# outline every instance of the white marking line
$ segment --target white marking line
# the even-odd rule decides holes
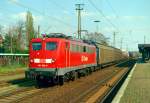
[[[133,68],[129,74],[123,85],[121,87],[119,91],[113,100],[112,103],[120,103],[121,98],[124,94],[126,88],[132,76],[133,72],[134,71],[137,64],[135,64]]]

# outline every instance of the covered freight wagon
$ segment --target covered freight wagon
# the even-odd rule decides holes
[[[112,63],[114,63],[121,60],[125,59],[125,57],[120,49],[115,48],[110,46],[106,46],[99,43],[96,43],[97,51],[97,62],[99,66],[100,66],[104,65],[102,66]]]

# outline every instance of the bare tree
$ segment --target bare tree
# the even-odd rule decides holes
[[[0,34],[4,33],[3,32],[3,27],[4,26],[0,25]]]
[[[5,52],[12,53],[18,53],[19,51],[20,44],[17,42],[19,41],[18,38],[18,27],[13,25],[9,27],[8,31],[5,36],[4,42],[3,45],[4,43],[4,48]]]
[[[23,45],[21,44],[24,44],[23,37],[22,39],[23,35],[22,33],[24,26],[25,26],[23,21],[19,21],[17,25],[17,33],[18,31],[17,35],[18,34],[17,38],[18,38],[17,44],[18,46],[18,50],[21,51],[24,49]]]
[[[26,24],[25,22],[26,26],[26,30],[27,42],[27,46],[28,44],[32,38],[35,38],[34,30],[33,21],[32,13],[29,11],[27,11],[26,20]]]
[[[96,42],[98,42],[105,45],[108,45],[108,39],[110,38],[106,38],[103,34],[95,32],[96,33],[91,33],[87,34],[87,38],[88,40],[92,40]]]

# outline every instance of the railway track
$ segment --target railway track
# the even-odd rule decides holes
[[[13,85],[7,82],[0,82],[0,88],[6,87],[11,85]]]
[[[15,74],[11,75],[10,74],[6,75],[0,75],[0,88],[14,84],[15,84],[26,81],[25,77],[24,79],[24,74],[22,73],[20,74],[13,75]]]
[[[119,73],[122,73],[126,71],[127,69],[126,70],[124,69],[121,70],[117,70],[109,75],[104,79],[99,81],[100,82],[96,82],[98,83],[94,85],[88,89],[86,89],[88,90],[84,92],[72,101],[70,102],[73,103],[81,103],[79,102],[84,103],[95,103],[94,98],[96,98],[97,93],[96,95],[94,95],[97,91],[101,91],[99,93],[101,94],[100,98],[101,97],[106,93],[104,92],[109,91],[106,89],[110,89],[113,85],[108,82],[115,77],[117,75],[119,75]],[[99,90],[100,89],[102,90]]]
[[[27,103],[31,102],[42,103],[40,102],[49,103],[81,103],[85,102],[90,103],[92,102],[88,102],[86,101],[95,94],[98,90],[103,88],[104,87],[108,87],[105,89],[107,90],[103,92],[101,98],[102,99],[113,86],[114,82],[116,82],[121,75],[127,71],[128,71],[129,67],[128,69],[129,66],[126,60],[126,63],[123,63],[123,66],[117,65],[119,66],[114,66],[108,67],[99,71],[92,73],[92,75],[87,76],[83,78],[77,79],[76,81],[72,82],[65,83],[65,85],[63,86],[56,86],[48,88],[41,93],[40,95],[36,94],[34,95],[36,96],[29,96],[31,97],[23,101],[20,102],[23,103]],[[119,75],[120,76],[116,77],[118,73]],[[117,78],[118,79],[113,79],[113,78]]]
[[[88,103],[110,103],[113,98],[114,95],[115,97],[115,93],[117,93],[118,88],[119,90],[119,85],[120,87],[122,82],[123,84],[123,79],[124,81],[126,77],[129,72],[130,72],[131,68],[135,62],[136,61],[130,61],[130,62],[129,64],[129,60],[128,63],[122,63],[125,64],[124,67],[115,73],[107,77],[109,78],[106,78],[106,82],[104,79],[105,84],[104,82],[104,85],[100,86],[102,84],[100,83],[99,87],[98,84],[96,88],[96,86],[94,87],[96,91],[96,93],[92,93],[94,94],[89,97],[85,99],[86,100],[81,102]]]
[[[24,71],[21,67],[20,70],[15,71],[15,72],[1,73],[0,76],[0,88],[8,87],[13,85],[17,85],[21,83],[23,83],[29,80],[25,79],[25,76]]]
[[[27,79],[23,78],[17,78],[19,79],[8,80],[4,81],[6,80],[2,81],[0,81],[0,88],[7,87],[12,85],[16,85],[20,83],[28,81]]]
[[[133,63],[134,65],[134,61],[126,61],[117,65],[120,67],[120,65],[123,65],[122,68],[121,68],[118,70],[116,69],[115,72],[111,72],[113,73],[107,76],[106,77],[106,78],[97,82],[98,83],[92,86],[84,92],[79,95],[79,96],[72,100],[71,99],[71,103],[96,103],[103,102],[108,103],[108,102],[105,101],[108,101],[108,97],[109,98],[111,97],[109,96],[113,94],[109,92],[112,92],[119,80],[120,81],[121,81],[120,78],[122,79],[130,70],[129,68],[132,67]],[[112,102],[110,100],[110,99],[109,100],[109,102]],[[113,67],[115,68],[117,67]],[[130,62],[132,63],[129,63]]]
[[[65,83],[65,85],[63,86],[56,86],[48,88],[38,89],[34,87],[35,85],[36,84],[32,81],[28,81],[14,85],[6,87],[1,88],[0,91],[0,103],[8,103],[21,102],[25,103],[34,102],[39,103],[43,102],[50,103],[48,102],[57,103],[78,103],[85,102],[89,103],[87,100],[95,94],[99,89],[104,87],[104,86],[108,87],[108,90],[105,91],[105,92],[109,90],[111,89],[112,85],[109,85],[108,81],[109,81],[114,77],[121,72],[123,73],[124,72],[128,70],[128,66],[125,62],[123,65],[125,65],[122,67],[118,66],[114,66],[108,67],[97,72],[92,73],[92,75],[87,76],[83,78],[77,79],[76,81],[72,82]],[[106,95],[104,92],[101,97],[101,99]],[[125,68],[126,66],[126,70]],[[85,81],[86,80],[88,81]],[[50,97],[52,98],[49,98]],[[32,98],[34,99],[31,99]]]
[[[33,90],[33,88],[31,89],[32,88],[28,89],[30,88],[26,89],[28,88],[21,90],[21,91],[10,94],[4,97],[5,96],[1,97],[0,98],[0,102],[3,103],[12,103],[19,102],[25,98],[26,98],[30,95],[32,95],[36,93],[41,91],[42,90],[38,90],[34,88]]]
[[[112,102],[113,99],[117,93],[123,83],[132,69],[134,66],[137,60],[135,59],[134,59],[127,65],[132,65],[128,68],[130,69],[127,71],[122,75],[121,76],[119,79],[119,80],[116,81],[114,85],[107,93],[106,95],[105,93],[105,95],[102,99],[97,102],[101,103],[99,102],[103,103],[107,103]]]
[[[41,91],[33,86],[35,86],[35,82],[31,81],[24,80],[26,81],[23,82],[22,80],[21,82],[17,84],[4,87],[0,88],[0,103],[10,103],[17,102],[31,94],[35,93],[39,91]]]

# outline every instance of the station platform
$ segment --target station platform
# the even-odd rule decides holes
[[[134,66],[133,69],[132,69],[124,83],[115,97],[112,102],[113,103],[150,103],[150,62],[143,63],[139,60]]]

